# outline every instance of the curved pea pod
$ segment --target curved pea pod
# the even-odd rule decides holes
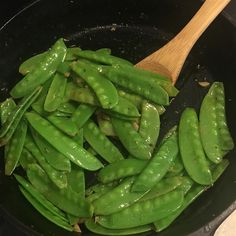
[[[83,58],[100,63],[101,64],[110,65],[123,64],[128,65],[132,65],[132,63],[126,60],[112,55],[106,54],[100,52],[88,50],[82,50],[75,54],[78,56],[82,58]]]
[[[94,210],[94,214],[97,215],[110,215],[120,211],[130,206],[136,202],[142,197],[144,196],[145,192],[137,193],[131,192],[131,187],[135,179],[133,176],[122,181],[118,186],[104,194],[93,202]]]
[[[164,195],[148,200],[139,202],[139,201],[127,208],[119,212],[106,216],[100,216],[96,218],[97,222],[104,227],[111,229],[124,229],[149,224],[163,218],[167,216],[176,210],[182,205],[183,201],[183,192],[176,190],[168,193]]]
[[[95,112],[96,108],[97,107],[87,105],[85,104],[80,104],[74,112],[71,117],[72,121],[76,124],[77,128],[78,129],[82,128],[84,125],[93,114]]]
[[[83,129],[84,133],[84,136],[87,141],[96,152],[109,163],[115,162],[119,160],[124,159],[123,155],[122,155],[117,147],[103,134],[97,126],[92,120],[88,120]]]
[[[31,133],[34,140],[34,141],[42,154],[50,165],[57,170],[70,172],[71,170],[71,164],[69,159],[59,152],[50,144],[41,136],[35,131],[36,130],[31,129]]]
[[[27,119],[33,128],[43,137],[56,149],[63,154],[73,162],[77,165],[78,165],[85,169],[93,171],[99,169],[103,166],[101,162],[89,153],[83,148],[69,137],[65,135],[52,125],[46,120],[39,115],[35,113],[27,113],[26,116]]]
[[[67,82],[64,76],[58,73],[57,73],[53,76],[52,81],[52,82],[50,86],[44,103],[44,107],[45,111],[49,112],[53,112],[54,111],[58,108],[63,101],[64,96]]]
[[[46,81],[53,75],[57,68],[60,63],[64,60],[66,53],[66,47],[63,41],[63,39],[59,39],[52,47],[48,52],[39,65],[33,70],[29,73],[13,87],[9,94],[15,98],[19,98],[24,96],[30,93],[31,92],[40,85],[44,83]]]
[[[53,114],[46,116],[47,120],[49,120],[53,125],[66,134],[70,136],[75,136],[77,134],[78,130],[76,125],[70,118],[66,117],[60,117]]]
[[[6,145],[5,144],[9,141],[13,134],[15,130],[23,116],[26,111],[35,100],[38,96],[40,93],[42,88],[40,87],[36,89],[30,94],[21,100],[19,103],[12,112],[11,112],[3,126],[1,127],[0,132],[0,146]]]
[[[178,154],[179,150],[178,145],[177,132],[174,132],[165,142],[161,144],[157,152],[152,158],[143,170],[138,176],[132,187],[132,191],[146,191],[150,189],[159,181],[164,177],[168,170],[171,164],[174,160]]]
[[[113,235],[111,236],[118,235],[130,235],[142,233],[147,232],[151,230],[152,230],[152,226],[150,224],[148,225],[138,226],[133,228],[123,229],[110,229],[103,227],[95,222],[91,219],[85,221],[85,225],[88,230],[96,234],[105,235]]]
[[[93,69],[93,68],[89,63],[85,63],[80,61],[72,64],[72,70],[77,74],[83,79],[85,80],[88,85],[92,88],[98,99],[101,105],[104,109],[109,109],[115,106],[118,102],[118,94],[116,89],[115,86],[100,73]]]
[[[60,209],[75,216],[82,217],[91,217],[93,212],[93,209],[90,203],[88,202],[78,194],[72,190],[70,186],[65,187],[67,188],[60,189],[55,186],[50,180],[45,172],[38,165],[34,164],[29,166],[27,170],[27,176],[32,185],[46,198],[53,204]]]
[[[63,220],[67,220],[65,218],[65,214],[59,209],[56,207],[50,202],[35,188],[26,180],[23,177],[16,174],[14,174],[14,176],[19,184],[37,201],[42,204],[45,208],[53,214],[57,216]]]
[[[19,67],[19,71],[22,75],[26,75],[28,73],[32,71],[38,66],[40,65],[48,53],[47,51],[42,53],[41,53],[29,58],[22,63]]]
[[[219,82],[214,82],[210,88],[202,103],[200,111],[200,133],[203,147],[205,151],[208,158],[214,163],[218,164],[222,159],[229,151],[233,149],[234,143],[229,131],[227,124],[225,110],[225,101],[224,88],[223,83]]]
[[[1,103],[0,108],[1,124],[1,126],[5,123],[7,119],[11,112],[15,109],[16,105],[14,100],[12,98],[8,98],[3,102]]]
[[[77,59],[78,57],[76,55],[80,50],[81,52],[81,48],[77,47],[71,47],[67,48],[67,51],[65,61],[73,61]]]
[[[21,153],[21,155],[19,161],[20,164],[24,170],[28,170],[27,169],[30,164],[36,164],[37,162],[36,160],[30,152],[24,147]]]
[[[111,182],[115,180],[123,179],[123,178],[136,175],[141,173],[141,172],[147,164],[148,163],[146,160],[142,160],[130,158],[128,159],[126,159],[118,161],[114,163],[112,163],[106,166],[99,171],[98,176],[97,176],[99,181],[105,184]]]
[[[28,151],[30,151],[39,164],[44,170],[53,183],[59,188],[65,188],[67,185],[67,177],[65,173],[61,171],[59,171],[55,169],[48,164],[44,156],[43,156],[38,148],[31,137],[29,136],[27,136],[25,142],[25,146]]]
[[[128,71],[127,71],[129,67],[116,66],[111,66],[113,67],[103,67],[102,72],[106,75],[109,80],[118,85],[129,90],[130,91],[143,97],[155,103],[162,105],[169,105],[169,96],[165,89],[163,89],[160,85],[145,77],[142,77],[138,78],[134,76],[133,76],[132,72]],[[130,67],[131,69],[134,67]]]
[[[163,179],[160,181],[143,196],[139,201],[143,201],[155,198],[162,195],[166,194],[174,190],[180,186],[183,182],[183,178],[181,177],[169,177],[171,178],[167,178]]]
[[[156,107],[146,101],[144,101],[142,105],[142,110],[140,123],[139,128],[139,133],[142,137],[149,145],[152,151],[153,150],[154,150],[159,135],[160,127],[160,117]]]
[[[55,215],[52,213],[39,202],[28,192],[23,188],[21,187],[19,187],[21,192],[24,196],[38,212],[44,216],[44,217],[58,226],[68,231],[73,231],[73,227],[66,221],[66,218],[63,220],[56,215]]]
[[[12,137],[11,137],[9,145],[6,152],[5,161],[5,174],[7,175],[11,175],[17,166],[17,165],[19,161],[24,144],[26,134],[27,130],[27,123],[23,120],[21,120],[16,128],[16,129]]]
[[[181,157],[185,168],[190,177],[196,182],[203,185],[210,185],[212,182],[212,176],[202,145],[199,132],[199,124],[196,112],[193,108],[186,108],[183,112],[180,119],[179,130],[179,144]]]
[[[137,131],[132,126],[131,122],[119,119],[113,117],[111,120],[116,133],[124,147],[128,150],[130,154],[139,159],[150,159],[151,155],[150,147]]]

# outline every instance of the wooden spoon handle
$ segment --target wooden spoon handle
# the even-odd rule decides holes
[[[155,61],[164,66],[169,72],[172,78],[173,83],[175,83],[177,79],[181,69],[190,51],[195,43],[205,30],[216,17],[225,7],[231,0],[206,0],[202,6],[199,10],[186,26],[168,43],[163,47],[146,58],[148,60]]]

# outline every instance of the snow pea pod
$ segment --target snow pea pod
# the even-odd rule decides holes
[[[60,209],[75,216],[82,217],[91,217],[92,215],[93,209],[90,203],[88,202],[83,198],[75,192],[72,190],[70,186],[65,187],[67,188],[60,189],[55,186],[50,180],[47,175],[42,169],[41,167],[35,164],[29,166],[27,170],[27,176],[32,185],[46,198],[53,204]]]
[[[157,140],[159,135],[160,127],[160,117],[158,112],[155,106],[146,101],[144,101],[142,105],[142,110],[140,123],[139,128],[139,133],[142,137],[149,145],[152,151],[153,151],[156,145]]]
[[[26,111],[39,95],[41,91],[41,87],[40,87],[36,89],[30,94],[21,100],[14,110],[12,111],[4,124],[1,128],[0,131],[0,146],[6,145],[12,136],[22,117]]]
[[[132,92],[141,96],[155,103],[162,105],[169,105],[169,96],[167,92],[157,83],[152,81],[153,80],[148,80],[148,78],[144,77],[137,78],[130,73],[127,69],[129,67],[114,66],[112,67],[105,67],[101,70],[106,76],[109,80],[118,85],[125,88]]]
[[[21,155],[19,161],[20,164],[24,170],[28,170],[27,169],[30,164],[36,164],[37,162],[31,153],[24,147],[21,153]]]
[[[106,216],[98,216],[96,219],[98,223],[104,227],[111,229],[124,229],[149,224],[165,217],[176,210],[182,205],[183,201],[183,191],[174,190],[166,194],[149,200],[138,202],[123,210],[114,214]]]
[[[126,60],[112,55],[106,54],[99,52],[88,50],[82,50],[78,52],[75,54],[79,57],[83,58],[100,63],[101,64],[110,65],[123,64],[128,65],[132,65],[132,63]]]
[[[48,53],[47,51],[39,54],[37,54],[29,58],[22,63],[19,67],[19,71],[22,75],[26,75],[27,74],[35,69],[35,67],[39,66],[42,62]]]
[[[51,166],[57,170],[70,172],[71,170],[71,164],[69,159],[59,152],[50,144],[41,136],[33,129],[31,129],[31,133],[34,140],[42,155],[44,156],[46,160]]]
[[[78,52],[81,51],[81,48],[77,47],[69,47],[68,49],[67,47],[67,51],[65,61],[73,61],[77,59],[79,58],[76,56],[77,51]]]
[[[62,133],[56,128],[52,125],[46,120],[39,115],[35,113],[27,113],[26,116],[27,119],[33,128],[53,146],[60,152],[63,154],[73,162],[77,165],[81,166],[82,168],[87,169],[92,171],[100,169],[103,166],[102,163],[80,146],[74,141],[70,138]]]
[[[94,210],[95,215],[110,215],[120,211],[130,206],[136,202],[145,195],[146,192],[137,193],[131,192],[131,187],[134,182],[135,178],[136,177],[131,177],[122,181],[118,186],[104,194],[93,202]]]
[[[165,142],[161,144],[157,152],[152,158],[143,170],[138,176],[132,187],[132,191],[146,191],[150,189],[159,181],[164,177],[168,170],[172,162],[173,162],[177,155],[179,150],[178,145],[177,132],[174,132]]]
[[[61,63],[60,63],[58,67],[57,68],[57,72],[60,74],[65,78],[69,78],[71,74],[71,68],[70,66],[71,62],[65,61]]]
[[[11,96],[15,98],[19,98],[24,96],[32,92],[33,90],[46,81],[53,75],[57,68],[60,63],[64,60],[66,53],[66,47],[63,41],[63,39],[60,39],[56,41],[56,42],[48,52],[46,56],[44,57],[39,66],[36,67],[14,86],[10,92]]]
[[[11,112],[15,109],[16,105],[14,100],[12,98],[8,98],[3,102],[2,102],[0,106],[1,126],[3,126],[3,125],[6,121]]]
[[[123,179],[123,178],[135,175],[142,173],[141,172],[147,164],[148,163],[146,160],[142,160],[131,158],[127,159],[126,159],[118,161],[114,163],[112,163],[106,166],[99,171],[98,176],[97,176],[99,181],[105,184],[111,182],[115,180]]]
[[[79,131],[78,129],[77,135],[73,137],[73,139],[76,143],[82,147],[83,147],[84,140],[83,129],[82,127]]]
[[[97,120],[99,127],[99,128],[103,134],[105,134],[107,136],[116,136],[114,129],[110,120],[111,119],[107,117],[106,119],[102,117],[99,115],[97,116]]]
[[[91,119],[83,126],[84,136],[87,141],[96,152],[103,158],[108,162],[111,163],[115,162],[119,160],[124,159],[123,155],[122,155],[117,147],[103,134],[94,122]]]
[[[115,181],[107,184],[98,183],[91,186],[86,189],[85,194],[87,196],[88,196],[94,193],[103,193],[112,189],[118,185],[118,183],[119,182]]]
[[[199,132],[199,124],[197,114],[193,108],[186,108],[183,112],[180,119],[179,130],[179,144],[181,157],[184,165],[185,169],[191,178],[196,182],[203,185],[210,185],[212,182],[212,176],[202,145]]]
[[[109,48],[101,48],[96,50],[97,53],[101,53],[105,55],[110,55],[111,53],[111,49]]]
[[[60,105],[57,109],[58,111],[69,114],[73,114],[75,112],[76,108],[75,104],[68,102],[67,102],[60,104]]]
[[[113,235],[111,236],[118,235],[129,235],[142,233],[147,232],[151,230],[152,230],[152,226],[150,225],[137,226],[137,227],[125,229],[110,229],[103,227],[95,222],[91,219],[85,221],[85,225],[87,228],[87,229],[96,234],[105,235]]]
[[[21,120],[15,130],[10,140],[9,145],[6,152],[5,161],[5,174],[7,175],[11,175],[17,166],[17,165],[19,161],[24,144],[26,134],[27,130],[27,122],[26,124],[25,120]]]
[[[100,73],[93,69],[93,68],[89,63],[85,63],[80,61],[72,64],[72,70],[77,74],[83,79],[85,80],[88,85],[92,88],[98,99],[101,105],[104,109],[109,109],[115,106],[118,102],[118,94],[116,89],[115,86]]]
[[[59,107],[63,100],[67,82],[64,76],[58,73],[57,73],[53,76],[52,81],[52,82],[49,89],[44,103],[44,107],[45,111],[49,112],[53,112],[54,111]]]
[[[32,138],[28,135],[25,140],[25,146],[28,151],[30,151],[37,161],[47,174],[48,176],[51,180],[57,187],[61,189],[66,187],[67,185],[67,177],[65,173],[61,171],[59,171],[55,169],[48,164],[45,158],[41,153],[37,146],[34,142]]]
[[[66,221],[66,218],[63,220],[56,215],[52,213],[39,202],[28,192],[23,188],[21,187],[19,187],[21,192],[24,196],[38,212],[44,216],[44,217],[58,226],[68,231],[73,231],[73,227]]]
[[[173,176],[177,175],[182,172],[184,168],[181,158],[180,154],[180,152],[170,166],[168,170],[168,173],[167,173],[169,177],[172,176]]]
[[[151,155],[150,147],[149,146],[146,142],[140,135],[133,127],[131,123],[131,122],[119,119],[113,117],[111,120],[116,133],[124,147],[128,150],[130,154],[139,159],[150,159]]]
[[[204,150],[205,150],[207,157],[214,163],[218,164],[222,159],[229,151],[233,149],[234,143],[229,131],[227,124],[225,112],[225,101],[224,88],[223,83],[219,82],[214,82],[210,88],[202,103],[200,111],[200,133]]]
[[[77,128],[78,129],[82,128],[84,125],[93,114],[95,112],[96,108],[97,107],[87,105],[85,104],[80,104],[74,112],[71,117],[72,121],[76,124]]]

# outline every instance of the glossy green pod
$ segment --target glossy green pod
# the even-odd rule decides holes
[[[102,133],[98,127],[92,120],[88,120],[86,124],[84,125],[83,130],[84,132],[84,136],[86,140],[95,151],[104,159],[108,162],[111,163],[124,159],[123,155],[121,153],[117,147]]]
[[[138,202],[123,210],[114,214],[106,216],[100,216],[96,218],[97,222],[104,227],[111,229],[124,229],[149,224],[163,218],[167,216],[178,209],[182,205],[183,201],[183,192],[176,190],[166,194],[149,200]]]
[[[27,130],[27,123],[24,121],[26,120],[21,120],[16,128],[15,133],[14,131],[13,135],[10,140],[9,145],[6,152],[5,161],[5,174],[7,175],[11,175],[17,166],[19,161],[24,144]]]
[[[71,102],[65,102],[61,104],[60,105],[57,109],[58,111],[68,114],[72,114],[74,113],[76,109],[76,105]]]
[[[77,52],[81,51],[81,48],[77,47],[71,47],[67,48],[67,51],[65,61],[69,61],[68,62],[72,61],[77,60],[78,57],[76,55]]]
[[[14,102],[13,98],[7,98],[6,100],[1,103],[0,108],[1,125],[2,127],[3,125],[6,121],[11,112],[15,109],[16,105],[15,100]]]
[[[171,176],[175,176],[181,173],[184,169],[183,163],[181,159],[180,152],[170,166],[168,170],[168,173],[167,173],[169,177]]]
[[[219,82],[214,82],[210,88],[202,103],[200,111],[200,133],[203,147],[206,154],[209,159],[213,162],[217,164],[222,161],[222,159],[228,152],[234,148],[234,143],[229,131],[227,124],[225,110],[225,99],[224,88],[223,83]]]
[[[83,148],[69,137],[65,135],[52,125],[46,120],[39,115],[35,113],[28,113],[27,112],[26,117],[32,127],[43,137],[55,148],[60,152],[63,154],[73,162],[78,165],[85,169],[91,170],[92,171],[100,169],[103,166],[101,162],[89,153]]]
[[[203,185],[208,185],[212,184],[212,176],[202,145],[199,132],[199,124],[197,114],[193,108],[185,108],[182,114],[180,119],[179,130],[179,144],[181,157],[184,165],[185,169],[191,178],[196,182]]]
[[[30,152],[24,147],[21,153],[21,155],[19,161],[20,164],[25,171],[27,170],[29,165],[32,164],[36,164],[37,162],[36,160]]]
[[[65,59],[66,51],[66,47],[63,41],[63,39],[59,39],[52,47],[48,52],[41,62],[39,66],[36,67],[14,86],[10,92],[11,96],[15,98],[19,98],[24,96],[30,93],[46,81],[53,75],[57,68],[60,63]]]
[[[113,117],[111,120],[116,133],[124,147],[127,149],[130,154],[139,159],[150,159],[151,155],[151,151],[149,146],[146,142],[141,136],[133,127],[131,122],[119,119]]]
[[[85,225],[88,230],[96,234],[105,235],[113,235],[111,236],[118,235],[130,235],[142,233],[147,232],[151,230],[152,230],[152,226],[150,224],[148,225],[138,226],[133,228],[123,229],[110,229],[103,227],[97,223],[92,219],[88,219],[90,220],[85,221]]]
[[[178,154],[179,151],[177,135],[177,132],[174,132],[166,141],[161,144],[156,154],[154,154],[152,158],[142,171],[138,176],[132,187],[132,191],[146,191],[152,188],[159,181],[164,177],[168,170],[171,164],[174,160]]]

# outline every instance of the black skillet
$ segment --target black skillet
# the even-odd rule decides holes
[[[62,37],[68,40],[67,45],[78,45],[85,49],[97,49],[103,47],[108,47],[112,49],[113,54],[129,59],[135,63],[163,45],[177,33],[191,18],[201,5],[201,1],[185,0],[101,0],[97,1],[87,0],[37,0],[20,13],[0,30],[0,88],[1,101],[8,96],[8,91],[20,77],[17,71],[19,64],[25,59],[50,47],[57,38]],[[236,74],[236,29],[224,16],[219,16],[207,30],[194,47],[186,62],[177,85],[182,90],[162,119],[162,134],[177,121],[183,107],[192,106],[197,109],[206,90],[199,86],[198,81],[205,80],[211,81],[216,80],[224,82],[225,86],[228,123],[234,139],[236,141],[236,95],[233,80]],[[236,166],[235,149],[227,157],[230,161],[230,166],[217,183],[186,210],[171,227],[159,234],[161,236],[212,235],[215,229],[222,221],[236,206],[235,202],[236,198]],[[14,179],[3,175],[3,158],[1,158],[0,183],[0,203],[1,211],[5,216],[9,220],[21,230],[30,235],[73,235],[62,230],[47,221],[32,208],[20,194]],[[82,235],[94,235],[84,230]],[[154,232],[147,235],[156,235]]]

